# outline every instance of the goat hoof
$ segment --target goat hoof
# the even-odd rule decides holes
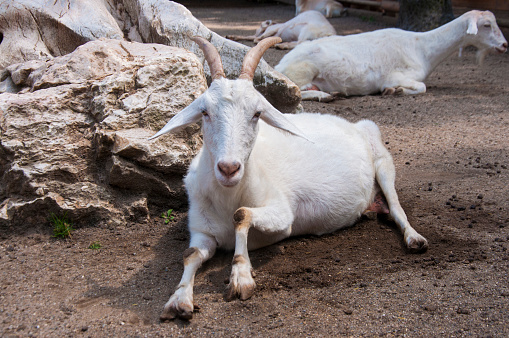
[[[159,316],[161,321],[165,321],[172,320],[176,318],[180,318],[185,320],[189,320],[192,319],[194,309],[192,305],[190,306],[187,304],[170,304],[170,305],[164,307],[163,313]]]
[[[427,251],[428,247],[428,243],[426,239],[420,235],[407,239],[407,246],[408,250],[412,253],[423,253]]]
[[[393,95],[396,91],[396,89],[392,87],[387,87],[389,88],[385,88],[382,93],[382,96],[391,95]]]
[[[254,283],[250,284],[242,285],[243,286],[238,285],[236,286],[231,283],[227,286],[227,287],[225,295],[225,300],[229,302],[234,300],[238,298],[238,299],[243,300],[241,301],[247,300],[253,296],[255,288],[256,285]]]
[[[329,96],[325,96],[318,99],[318,102],[324,103],[328,103],[334,101],[334,96],[330,95]]]
[[[363,217],[370,220],[376,220],[377,218],[377,212],[369,210],[367,210],[362,214],[362,218]]]

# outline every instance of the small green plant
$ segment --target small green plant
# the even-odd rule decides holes
[[[102,246],[99,241],[95,241],[91,243],[88,248],[93,250],[97,250],[101,248]]]
[[[167,224],[171,221],[175,220],[174,219],[174,216],[172,215],[173,209],[170,209],[165,212],[161,214],[161,216],[164,220],[164,223]]]
[[[360,16],[360,17],[362,21],[371,23],[375,22],[375,18],[372,16]]]
[[[62,238],[71,237],[71,232],[75,230],[72,226],[72,222],[68,219],[67,213],[65,213],[60,217],[51,212],[49,219],[53,226],[53,237],[58,238]]]

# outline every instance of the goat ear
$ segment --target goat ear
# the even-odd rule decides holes
[[[268,26],[272,25],[272,20],[267,20],[260,25],[264,28],[270,27]]]
[[[470,17],[467,22],[468,24],[467,32],[465,33],[472,35],[476,35],[478,31],[477,23],[478,17],[479,16],[475,15],[471,17]]]
[[[196,100],[184,109],[178,113],[160,130],[154,135],[147,140],[151,140],[160,136],[167,133],[175,133],[177,132],[186,126],[197,122],[201,119],[202,115],[202,111],[200,108],[200,100]]]
[[[301,137],[311,142],[300,129],[296,126],[280,112],[276,108],[270,107],[272,108],[263,112],[260,117],[262,120],[271,126],[287,132],[291,134],[296,136]]]

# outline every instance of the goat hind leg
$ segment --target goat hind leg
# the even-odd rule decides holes
[[[376,180],[380,187],[387,201],[389,207],[390,215],[393,218],[403,235],[406,246],[412,252],[425,252],[428,247],[428,241],[422,236],[411,226],[403,209],[400,204],[395,187],[395,167],[391,155],[382,143],[380,132],[377,126],[371,121],[364,120],[358,123],[358,126],[365,130],[373,149],[374,160],[376,176]]]
[[[380,154],[381,156],[375,160],[376,172],[376,179],[387,201],[389,208],[391,217],[393,218],[403,235],[406,246],[412,252],[425,252],[428,247],[428,241],[422,236],[411,226],[403,209],[400,204],[395,187],[395,168],[389,153],[384,149],[386,154]]]

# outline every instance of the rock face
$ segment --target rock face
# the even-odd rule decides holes
[[[73,53],[46,61],[38,60],[10,66],[6,69],[18,93],[0,93],[0,227],[15,226],[21,223],[46,223],[51,212],[58,214],[65,212],[77,224],[109,223],[113,225],[131,220],[140,221],[148,217],[148,205],[152,203],[171,208],[177,208],[187,203],[182,178],[190,161],[202,144],[197,126],[184,130],[179,137],[171,136],[152,141],[146,141],[176,113],[189,104],[207,88],[206,80],[200,60],[193,54],[183,49],[156,44],[145,44],[116,40],[101,39],[81,46]]]
[[[72,52],[76,47],[93,40],[105,38],[148,43],[155,43],[185,48],[200,56],[203,65],[203,55],[195,43],[188,38],[189,35],[199,35],[211,41],[220,52],[227,77],[235,78],[239,75],[243,58],[248,49],[246,46],[224,38],[209,30],[182,5],[166,0],[69,0],[65,1],[43,0],[18,0],[0,2],[0,71],[13,64],[34,60],[46,60]],[[300,101],[300,91],[293,83],[279,73],[275,71],[262,59],[255,75],[254,82],[258,90],[277,108],[283,112],[289,113],[294,112]],[[0,92],[15,91],[6,72],[0,74]],[[205,65],[205,73],[209,75],[208,65]]]

